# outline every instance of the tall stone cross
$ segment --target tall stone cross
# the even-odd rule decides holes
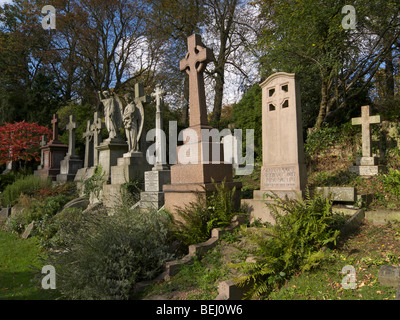
[[[211,49],[205,47],[201,40],[201,36],[197,34],[194,34],[188,37],[188,52],[183,60],[180,61],[180,70],[185,71],[189,76],[189,126],[191,127],[195,126],[208,125],[207,114],[207,110],[203,74],[207,64],[208,63],[213,60],[213,54]]]
[[[75,131],[78,127],[78,125],[75,121],[75,117],[74,115],[70,115],[69,118],[69,122],[66,127],[66,128],[69,132],[69,137],[68,152],[67,154],[71,156],[74,156],[75,154]]]
[[[53,126],[53,138],[52,140],[54,141],[58,141],[58,123],[59,121],[58,116],[57,114],[53,114],[53,118],[51,122]]]
[[[156,101],[156,138],[156,161],[154,170],[162,170],[166,168],[163,165],[167,162],[165,156],[166,154],[166,149],[165,140],[163,144],[162,137],[162,132],[163,127],[162,120],[162,113],[163,97],[165,92],[161,86],[157,84],[155,91],[152,95]]]
[[[91,120],[88,120],[87,123],[87,128],[85,132],[83,133],[83,137],[85,140],[85,151],[84,164],[84,168],[88,168],[91,165],[90,160],[90,149],[91,151],[90,145],[94,134],[91,130]]]
[[[40,145],[40,147],[43,147],[46,145],[47,145],[47,135],[42,135]],[[43,167],[44,161],[44,153],[42,148],[41,149],[41,161],[40,166]]]
[[[353,118],[352,121],[352,125],[361,125],[362,127],[362,156],[365,157],[371,157],[372,155],[371,144],[371,130],[370,125],[380,123],[381,120],[379,115],[374,116],[370,116],[370,106],[362,106],[361,111],[361,117],[359,118]]]
[[[91,130],[93,133],[93,146],[94,150],[93,159],[93,165],[96,166],[99,164],[98,151],[96,148],[101,142],[101,137],[100,132],[101,134],[101,129],[104,128],[104,124],[98,114],[98,112],[94,112],[94,120],[92,125],[91,126]]]

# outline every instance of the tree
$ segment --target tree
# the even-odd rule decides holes
[[[48,140],[50,140],[52,136],[51,130],[36,123],[30,123],[24,121],[11,124],[10,123],[6,123],[0,127],[0,165],[12,161],[17,161],[26,163],[33,160],[40,161],[40,152],[39,148],[42,135],[47,135]]]
[[[327,115],[342,114],[349,106],[349,101],[363,96],[368,91],[372,84],[373,77],[383,62],[387,53],[398,38],[400,30],[393,19],[388,21],[387,27],[392,31],[385,41],[383,33],[377,34],[368,33],[366,28],[373,16],[373,6],[371,1],[357,1],[357,21],[356,29],[344,29],[342,23],[344,16],[341,9],[346,5],[345,1],[321,1],[301,0],[294,2],[289,0],[283,1],[261,0],[262,13],[265,18],[263,36],[259,39],[265,53],[263,60],[264,75],[267,75],[276,70],[293,72],[297,67],[306,65],[319,75],[318,84],[321,98],[314,126],[318,129],[326,119]],[[398,16],[399,8],[398,6],[392,16]]]

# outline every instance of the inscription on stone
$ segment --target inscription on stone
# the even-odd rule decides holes
[[[149,172],[145,172],[145,191],[159,191],[159,181],[157,172],[147,171]]]
[[[263,176],[264,185],[262,186],[263,190],[271,189],[284,188],[291,188],[296,187],[296,169],[293,165],[288,167],[263,167],[261,173]]]

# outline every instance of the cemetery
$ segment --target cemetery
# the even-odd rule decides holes
[[[72,34],[66,22],[72,18],[64,7],[54,33],[32,27],[47,54],[35,60],[59,70],[48,75],[39,72],[31,91],[3,93],[6,87],[17,88],[14,71],[0,64],[3,74],[0,84],[0,300],[395,300],[400,300],[400,163],[399,26],[393,24],[388,10],[374,8],[372,18],[364,13],[371,4],[366,1],[353,37],[336,14],[328,21],[314,12],[307,0],[295,9],[287,9],[286,2],[251,1],[200,1],[202,7],[174,6],[157,1],[138,1],[144,8],[136,9],[130,1],[100,2],[97,9],[105,14],[95,23],[88,13],[86,24],[94,23],[95,38],[80,25],[78,34]],[[216,6],[232,7],[241,35],[233,33],[228,36],[242,44],[221,50],[228,40],[215,46],[215,34],[205,27],[219,27]],[[8,27],[13,12],[33,3],[25,0],[20,3],[0,4],[0,46],[10,36]],[[315,34],[306,39],[302,35],[310,27],[302,24],[303,15],[343,27],[329,35],[320,35],[321,29],[314,26]],[[99,43],[113,40],[96,25],[102,18],[113,26],[125,19],[130,28],[122,30],[118,41],[103,48]],[[384,21],[391,35],[368,38],[370,48],[354,49],[372,32],[380,35],[374,20]],[[229,64],[240,70],[242,84],[228,82]],[[241,96],[231,103],[222,100],[231,90],[236,96],[241,89]],[[0,51],[11,64],[11,47]],[[222,56],[231,50],[238,53],[222,63]],[[196,25],[179,27],[174,22],[187,23],[183,15]],[[73,37],[78,48],[64,49]],[[123,16],[107,15],[108,6]],[[186,34],[173,37],[173,33],[184,29]],[[132,33],[142,29],[149,33],[140,35]],[[322,12],[331,15],[333,9],[323,8]],[[88,5],[84,9],[98,12]],[[256,71],[247,71],[248,64]]]

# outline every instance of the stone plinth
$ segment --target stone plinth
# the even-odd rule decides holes
[[[118,165],[118,159],[122,157],[127,151],[128,147],[127,143],[121,139],[106,139],[105,141],[95,148],[99,151],[99,166],[100,164],[104,173],[105,173],[104,178],[105,180],[110,182],[111,176],[111,167]]]
[[[138,179],[143,179],[144,172],[151,169],[151,165],[147,161],[145,155],[141,152],[133,152],[129,153],[126,153],[121,157],[117,159],[117,164],[111,167],[111,184],[122,184]],[[102,160],[100,155],[100,157],[100,163]]]
[[[78,156],[69,156],[67,155],[60,163],[60,174],[57,175],[57,181],[73,181],[78,171],[78,170],[82,168],[83,162]]]
[[[69,147],[65,145],[60,141],[55,141],[51,140],[50,143],[43,147],[42,146],[44,160],[43,169],[39,171],[39,176],[43,178],[47,178],[48,177],[52,179],[52,180],[56,180],[57,175],[60,173],[61,163],[65,156]]]
[[[153,170],[145,172],[145,191],[140,193],[140,208],[146,209],[149,208],[159,209],[163,206],[165,201],[163,189],[164,185],[170,184],[171,180],[171,170]]]

